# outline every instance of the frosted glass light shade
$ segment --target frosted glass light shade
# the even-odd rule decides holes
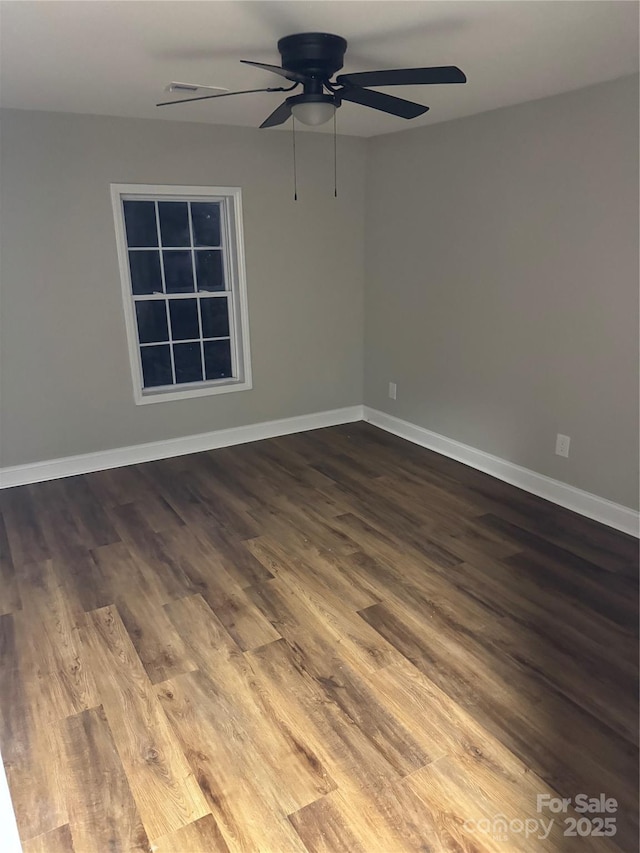
[[[336,108],[334,104],[328,101],[313,101],[294,104],[291,108],[294,118],[304,124],[311,126],[317,126],[325,123],[333,117]]]

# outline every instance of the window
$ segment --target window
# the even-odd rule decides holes
[[[251,384],[247,305],[242,236],[241,191],[237,188],[216,188],[128,185],[111,185],[135,401],[140,404],[249,389]]]

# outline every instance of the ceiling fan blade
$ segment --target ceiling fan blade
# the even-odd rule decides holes
[[[289,80],[301,83],[309,79],[308,77],[301,73],[295,71],[282,68],[283,67],[263,63],[245,60],[240,60],[240,63],[247,64],[273,72]]]
[[[229,92],[228,88],[204,84],[189,83],[187,82],[172,81],[165,87],[165,91],[170,92],[190,92],[194,93],[203,90],[207,90],[211,92],[216,92],[220,93]]]
[[[365,87],[390,86],[397,85],[416,85],[454,83],[465,83],[467,78],[461,70],[454,66],[408,69],[400,69],[364,72],[343,75],[339,75],[336,79],[338,84],[347,86],[354,85]]]
[[[335,93],[339,99],[353,102],[407,119],[412,119],[428,111],[429,107],[382,93],[358,87],[339,89]]]
[[[268,117],[260,126],[260,128],[267,128],[280,125],[287,121],[291,115],[291,106],[287,98],[274,112],[272,112]]]
[[[217,94],[201,96],[158,103],[156,106],[164,106],[176,104],[180,104],[195,101],[199,101],[207,99],[212,99],[225,97],[242,94],[267,92],[290,91],[298,85],[297,83],[290,87],[275,87],[246,90],[242,90],[234,92],[226,92]]]

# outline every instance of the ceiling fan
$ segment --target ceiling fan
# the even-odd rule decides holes
[[[466,77],[460,69],[454,66],[372,71],[340,75],[332,82],[330,78],[342,68],[347,42],[343,37],[325,33],[302,33],[287,36],[278,40],[277,47],[281,57],[281,66],[245,60],[240,62],[270,71],[292,82],[290,87],[273,87],[215,94],[163,102],[156,106],[163,106],[200,100],[260,92],[292,91],[302,84],[302,93],[287,97],[267,118],[259,127],[266,128],[281,125],[292,116],[303,123],[312,126],[320,125],[331,119],[343,101],[349,101],[406,119],[412,119],[428,111],[429,107],[370,89],[374,87],[452,83],[466,83]]]

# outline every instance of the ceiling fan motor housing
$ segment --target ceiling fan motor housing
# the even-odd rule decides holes
[[[347,46],[347,41],[343,38],[335,35],[324,33],[303,33],[284,37],[279,40],[277,46],[282,59],[282,67],[291,70],[300,72],[310,76],[327,80],[337,71],[343,67],[344,56]]]

